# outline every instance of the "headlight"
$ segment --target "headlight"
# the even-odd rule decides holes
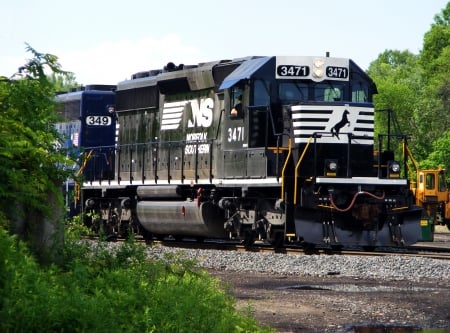
[[[399,178],[401,169],[400,167],[400,163],[396,161],[388,161],[388,177],[391,178]]]
[[[313,63],[313,76],[316,78],[320,79],[323,77],[324,73],[324,65],[325,63],[323,59],[317,58],[319,59],[315,59]]]
[[[336,177],[337,173],[338,165],[338,161],[335,159],[326,159],[325,162],[324,175],[328,177]]]

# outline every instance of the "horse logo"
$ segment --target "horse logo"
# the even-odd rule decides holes
[[[340,139],[339,136],[340,129],[346,125],[346,124],[350,125],[350,120],[349,122],[347,115],[349,114],[349,110],[345,110],[342,116],[342,119],[331,128],[331,132],[334,137],[335,135],[337,139]]]

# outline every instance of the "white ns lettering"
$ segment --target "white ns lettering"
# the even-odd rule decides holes
[[[192,113],[192,118],[188,122],[188,127],[190,128],[198,126],[205,127],[210,127],[212,123],[213,119],[213,112],[214,102],[212,98],[201,99],[200,106],[197,100],[191,100],[190,102]]]

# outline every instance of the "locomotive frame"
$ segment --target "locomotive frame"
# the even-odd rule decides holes
[[[374,150],[374,107],[371,99],[377,88],[370,78],[351,59],[324,57],[247,57],[186,66],[169,63],[164,69],[138,73],[129,80],[117,84],[115,110],[117,128],[115,142],[112,146],[99,145],[85,146],[85,152],[95,156],[105,151],[113,152],[115,163],[114,174],[101,172],[86,178],[82,186],[82,207],[88,225],[104,228],[108,235],[125,235],[130,231],[140,233],[147,239],[166,237],[225,238],[242,240],[248,246],[258,238],[276,245],[291,241],[330,246],[353,245],[371,246],[412,244],[420,238],[420,208],[415,206],[406,175],[406,155],[395,157],[390,147],[383,147],[384,135],[378,137],[378,149]],[[401,145],[407,145],[406,136],[396,137]],[[86,157],[84,164],[88,169],[92,161]]]

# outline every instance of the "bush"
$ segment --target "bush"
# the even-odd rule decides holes
[[[259,328],[254,319],[239,313],[235,308],[235,300],[220,288],[218,280],[212,278],[203,271],[193,269],[192,263],[178,261],[173,264],[167,264],[161,261],[151,262],[145,259],[145,247],[131,241],[119,246],[117,251],[111,253],[102,242],[93,249],[84,242],[70,238],[66,239],[66,260],[62,266],[40,267],[29,253],[25,245],[0,228],[0,332],[7,332],[266,332],[270,332],[268,328]]]

